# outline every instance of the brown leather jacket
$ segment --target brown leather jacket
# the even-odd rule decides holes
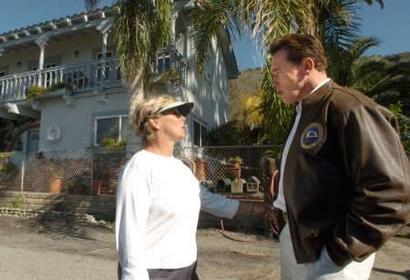
[[[329,82],[314,93],[306,97],[302,102],[302,116],[288,154],[283,179],[283,183],[291,236],[296,258],[299,263],[314,262],[318,257],[324,245],[335,264],[342,266],[353,259],[359,262],[380,248],[388,238],[395,234],[399,229],[409,221],[410,211],[410,171],[409,162],[399,138],[397,122],[392,113],[357,91],[339,86],[333,82]]]

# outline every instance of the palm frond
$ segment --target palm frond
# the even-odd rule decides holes
[[[332,1],[325,7],[319,10],[318,21],[320,24],[320,35],[326,47],[336,46],[340,48],[344,48],[350,44],[357,34],[359,27],[358,17],[355,11],[355,1],[351,0],[335,0],[337,1]]]
[[[223,29],[231,31],[230,33],[240,33],[240,23],[236,0],[210,0],[208,1],[200,1],[200,5],[196,6],[190,15],[190,23],[192,27],[192,34],[191,34],[197,54],[197,65],[201,72],[203,72],[207,54],[211,46],[213,39],[218,38],[222,28]]]
[[[285,105],[277,94],[274,90],[272,86],[272,79],[269,71],[269,67],[265,65],[264,70],[264,77],[262,81],[262,86],[263,92],[261,106],[260,104],[261,115],[263,116],[262,123],[263,129],[272,144],[280,144],[284,143],[288,129],[291,124],[292,117],[294,113],[294,110],[292,106]]]
[[[119,0],[115,6],[116,14],[114,20],[114,33],[117,49],[117,54],[120,68],[124,78],[129,81],[140,86],[149,81],[149,77],[152,71],[152,66],[159,48],[169,44],[171,36],[172,3],[168,0],[157,0],[154,7],[151,0],[141,0],[137,1],[131,0]]]

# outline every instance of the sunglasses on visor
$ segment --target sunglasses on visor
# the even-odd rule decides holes
[[[190,108],[184,107],[185,106],[181,106],[179,107],[171,108],[166,110],[162,112],[161,111],[161,115],[173,114],[174,115],[178,117],[183,116],[185,116],[184,117],[188,115],[190,111]]]

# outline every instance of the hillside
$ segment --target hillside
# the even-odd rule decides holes
[[[240,112],[243,107],[243,102],[244,98],[251,96],[257,95],[261,90],[261,85],[263,77],[262,69],[247,69],[241,72],[238,78],[230,81],[229,85],[230,101],[230,120],[240,119]]]

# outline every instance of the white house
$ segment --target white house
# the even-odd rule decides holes
[[[101,145],[103,138],[110,138],[127,141],[129,149],[133,149],[140,143],[130,130],[127,116],[130,94],[121,78],[117,64],[114,44],[111,32],[113,21],[113,9],[109,7],[93,11],[81,13],[28,26],[0,34],[0,118],[22,122],[37,120],[38,124],[21,134],[20,148],[27,154],[37,151],[50,152],[59,152],[82,151],[88,147]],[[192,7],[191,1],[175,1],[174,17],[174,39],[172,45],[158,54],[156,69],[158,75],[171,67],[175,68],[180,78],[180,84],[165,87],[168,93],[176,95],[183,99],[195,102],[195,109],[187,121],[189,134],[182,145],[201,145],[203,131],[222,124],[228,121],[228,79],[236,78],[238,74],[237,66],[228,33],[221,29],[222,40],[213,42],[205,69],[205,75],[199,74],[196,68],[196,57],[186,20],[186,15]],[[48,89],[48,93],[32,100],[29,95],[39,89],[34,86]]]

